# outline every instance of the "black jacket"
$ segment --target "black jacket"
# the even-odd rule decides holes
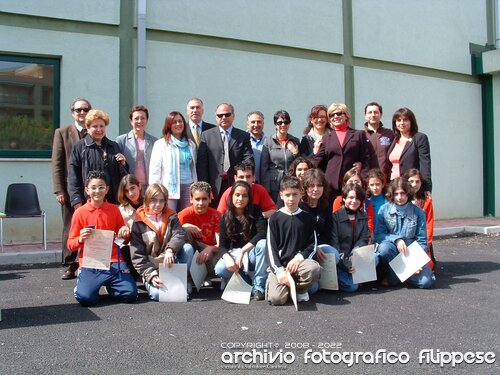
[[[115,155],[122,152],[116,142],[112,141],[104,137],[99,147],[89,135],[88,136],[74,144],[70,159],[68,183],[68,191],[70,198],[71,205],[73,206],[79,203],[85,203],[88,197],[85,192],[86,181],[89,171],[97,170],[105,172],[107,183],[110,188],[106,197],[107,201],[114,204],[117,204],[117,194],[120,181],[122,177],[128,173],[128,165],[124,167],[116,160]]]

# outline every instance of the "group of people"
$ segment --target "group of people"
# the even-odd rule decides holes
[[[110,270],[80,269],[74,295],[81,304],[90,305],[98,300],[100,287],[105,286],[110,294],[126,302],[133,301],[137,296],[136,280],[142,280],[151,299],[158,300],[162,282],[158,270],[161,264],[186,263],[188,270],[197,251],[196,262],[207,266],[209,274],[222,278],[224,286],[235,271],[251,284],[253,300],[267,299],[273,305],[285,304],[289,297],[291,279],[296,283],[297,301],[307,301],[319,288],[320,264],[333,254],[336,264],[340,291],[353,292],[360,287],[352,282],[352,249],[372,243],[378,244],[374,255],[382,284],[394,285],[400,282],[388,264],[399,253],[405,253],[409,244],[415,240],[431,254],[433,218],[430,149],[427,137],[418,131],[415,115],[408,107],[397,110],[392,117],[392,130],[384,127],[381,121],[382,107],[373,101],[365,107],[365,130],[350,129],[351,114],[346,104],[317,105],[312,108],[301,140],[289,133],[291,119],[287,110],[276,111],[273,120],[277,131],[267,138],[264,134],[264,115],[257,110],[247,115],[247,131],[234,127],[235,109],[229,102],[218,105],[215,114],[217,125],[205,122],[203,102],[198,98],[191,98],[186,105],[188,122],[180,111],[167,114],[160,139],[146,132],[149,114],[145,106],[133,106],[129,116],[132,130],[113,141],[105,137],[109,118],[105,112],[91,108],[90,101],[77,97],[70,106],[75,123],[55,131],[53,149],[54,192],[63,212],[63,264],[67,267],[62,279],[75,279],[86,240],[95,229],[113,230],[126,246],[113,245]],[[409,284],[428,289],[434,281],[432,261],[409,279]],[[187,293],[192,293],[189,281]]]

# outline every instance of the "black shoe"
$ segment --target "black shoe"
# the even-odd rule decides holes
[[[68,269],[63,274],[61,278],[63,279],[61,280],[70,280],[76,278],[76,272],[74,272]]]
[[[256,301],[264,300],[265,298],[265,294],[257,290],[258,291],[253,292],[253,297],[252,299]]]

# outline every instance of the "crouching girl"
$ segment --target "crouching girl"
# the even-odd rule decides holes
[[[404,178],[398,177],[390,182],[387,197],[389,202],[383,205],[380,209],[377,215],[374,236],[375,241],[379,244],[377,251],[380,257],[380,265],[387,270],[388,274],[387,281],[388,285],[396,285],[400,283],[399,279],[388,264],[393,259],[400,253],[406,254],[407,246],[416,240],[426,253],[428,248],[426,229],[426,217],[424,211],[412,203],[413,193],[410,183]],[[419,288],[429,288],[435,280],[434,275],[428,264],[427,264],[408,279],[408,283]]]
[[[194,252],[193,248],[186,240],[186,234],[179,221],[176,213],[167,206],[168,196],[168,191],[163,185],[156,183],[149,186],[146,191],[143,206],[137,209],[135,222],[132,227],[132,234],[130,245],[132,261],[136,270],[142,277],[150,299],[159,301],[159,288],[163,287],[163,283],[159,276],[158,268],[160,264],[167,266],[177,263],[186,264],[189,271]]]

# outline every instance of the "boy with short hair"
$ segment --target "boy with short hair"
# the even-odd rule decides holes
[[[87,178],[85,192],[89,197],[88,202],[74,212],[67,245],[68,249],[74,252],[80,250],[80,266],[85,249],[85,242],[92,234],[94,229],[114,231],[116,236],[124,238],[129,236],[130,232],[123,219],[118,206],[109,203],[104,199],[109,190],[103,171],[90,171]],[[95,304],[99,298],[99,288],[104,285],[111,296],[123,302],[134,302],[137,298],[137,290],[136,283],[130,272],[124,260],[120,255],[118,246],[114,243],[113,244],[109,270],[81,268],[78,277],[74,294],[79,303],[86,306]]]
[[[316,251],[316,236],[314,228],[315,221],[309,214],[299,208],[302,192],[300,181],[295,177],[285,176],[280,185],[280,196],[285,205],[269,218],[267,238],[268,254],[271,271],[268,277],[267,294],[267,299],[270,304],[277,305],[282,305],[286,303],[290,294],[290,286],[287,277],[289,273],[296,281],[297,301],[309,301],[309,296],[307,290],[313,283],[319,279],[320,265],[312,259]]]
[[[219,227],[221,215],[218,211],[213,208],[209,207],[211,201],[212,191],[210,184],[202,181],[191,184],[190,190],[190,199],[191,205],[178,213],[179,220],[188,235],[188,239],[195,249],[199,251],[200,253],[197,259],[198,264],[206,263],[209,274],[214,274],[214,269],[215,265],[220,258],[218,243]]]
[[[239,163],[234,167],[235,181],[245,181],[250,185],[252,189],[253,203],[261,208],[264,218],[268,219],[272,214],[276,212],[277,207],[266,189],[262,185],[255,183],[256,179],[255,172],[255,167],[253,163],[246,161]],[[227,200],[231,190],[230,186],[222,195],[217,209],[222,215],[227,209]]]

